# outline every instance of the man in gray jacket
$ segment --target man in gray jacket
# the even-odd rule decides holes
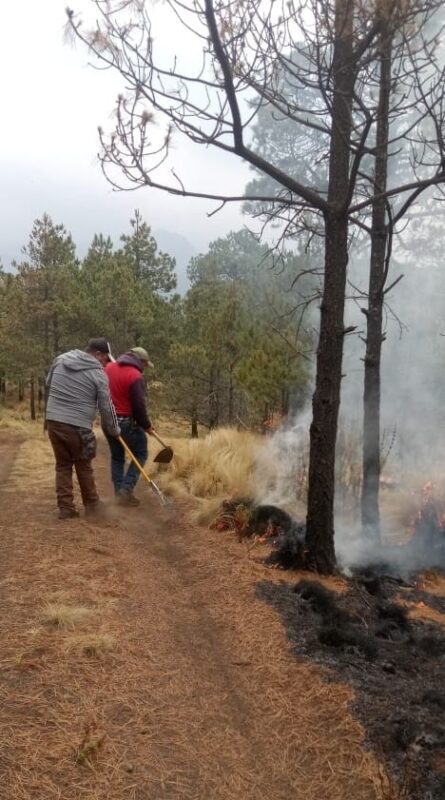
[[[85,351],[75,349],[58,356],[53,363],[46,382],[46,400],[45,427],[48,432],[56,460],[56,493],[60,520],[80,516],[74,505],[73,484],[73,466],[76,472],[86,515],[95,515],[101,507],[92,468],[92,461],[96,454],[96,439],[92,428],[98,409],[101,416],[102,425],[110,436],[118,436],[120,431],[113,405],[109,394],[108,381],[104,368],[111,358],[109,346],[105,338],[90,339]]]

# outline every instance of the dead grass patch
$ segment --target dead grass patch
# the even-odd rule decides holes
[[[261,437],[248,432],[242,432],[229,428],[221,428],[212,432],[202,439],[180,439],[171,441],[175,455],[168,471],[159,471],[159,478],[165,488],[174,484],[182,484],[188,495],[202,498],[236,494],[241,495],[252,494],[253,490],[252,474],[262,442]]]
[[[190,510],[189,513],[190,520],[194,523],[199,525],[208,526],[216,519],[221,508],[221,497],[215,498],[196,498],[196,502]]]
[[[75,753],[75,763],[78,765],[82,765],[88,762],[90,764],[97,755],[102,746],[105,739],[105,734],[97,731],[94,725],[88,725],[81,742]]]
[[[72,635],[66,638],[63,644],[64,650],[69,653],[74,653],[91,658],[102,659],[106,654],[110,653],[115,649],[116,641],[114,637],[108,633],[85,633],[87,634]]]
[[[17,458],[11,470],[7,486],[5,488],[5,493],[16,493],[19,488],[21,493],[30,491],[34,489],[41,491],[54,488],[54,458],[50,443],[42,434],[26,439],[20,446],[20,458]]]
[[[72,629],[90,619],[94,610],[88,607],[79,605],[77,606],[60,603],[49,603],[41,610],[40,619],[44,625],[67,629]]]
[[[20,434],[24,434],[28,437],[41,437],[43,434],[43,423],[41,418],[33,422],[30,418],[30,414],[28,410],[19,406],[15,409],[7,408],[0,405],[0,430],[15,432]]]
[[[414,620],[424,620],[437,623],[445,626],[445,614],[438,611],[425,604],[421,605],[408,603],[408,617]]]

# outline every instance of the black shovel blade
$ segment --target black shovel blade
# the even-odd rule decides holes
[[[170,463],[174,455],[173,451],[171,447],[166,447],[159,452],[155,457],[153,461],[157,463]]]

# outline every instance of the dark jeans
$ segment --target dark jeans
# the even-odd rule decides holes
[[[132,492],[134,489],[140,476],[138,469],[131,460],[125,473],[125,458],[126,454],[124,448],[116,438],[107,435],[107,439],[110,447],[111,455],[111,476],[116,495],[122,491]],[[147,460],[148,456],[148,446],[146,434],[142,428],[138,426],[131,420],[124,420],[120,419],[119,423],[121,430],[121,435],[124,440],[141,465],[143,466]]]
[[[83,503],[85,507],[98,505],[99,497],[96,488],[92,466],[92,455],[85,447],[85,443],[82,438],[82,434],[86,434],[91,441],[95,439],[91,431],[86,431],[67,424],[48,420],[46,424],[50,441],[54,452],[56,463],[56,488],[57,502],[59,509],[74,511],[73,478],[73,467],[75,469],[80,489]]]

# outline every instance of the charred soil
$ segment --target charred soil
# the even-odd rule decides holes
[[[444,686],[445,658],[445,599],[440,593],[440,587],[445,587],[445,579],[437,576],[427,591],[420,581],[407,582],[379,575],[369,570],[358,574],[352,579],[345,581],[341,592],[334,592],[311,580],[301,580],[296,583],[263,581],[257,584],[257,596],[276,610],[281,618],[296,657],[304,657],[325,667],[327,680],[348,682],[355,692],[352,709],[365,727],[367,744],[385,760],[406,797],[412,800],[442,800],[445,796],[445,690]],[[430,607],[437,611],[431,620]],[[434,592],[435,580],[439,593]]]

